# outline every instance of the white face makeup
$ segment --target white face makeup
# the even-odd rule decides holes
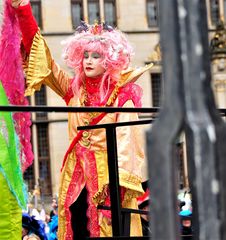
[[[83,67],[85,75],[88,77],[94,78],[101,75],[105,72],[105,68],[101,65],[102,57],[99,53],[96,52],[86,51],[84,53],[83,63]]]

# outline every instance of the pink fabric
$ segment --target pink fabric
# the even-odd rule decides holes
[[[74,95],[74,94],[71,87],[70,87],[67,92],[65,96],[64,95],[63,99],[67,105],[68,105],[71,99]]]
[[[96,237],[100,236],[100,228],[98,222],[98,211],[92,199],[98,190],[98,180],[96,162],[95,156],[93,151],[88,150],[84,147],[80,147],[80,151],[77,153],[83,155],[83,159],[85,160],[86,176],[87,178],[86,185],[88,193],[88,211],[87,209],[88,224],[87,228],[88,228],[91,237]]]
[[[124,105],[126,101],[131,100],[133,101],[135,107],[142,107],[141,98],[143,94],[142,88],[138,85],[133,83],[128,83],[127,85],[121,88],[120,88],[118,97],[119,99],[119,104],[118,104],[120,107]]]
[[[20,34],[19,25],[15,15],[15,10],[11,7],[10,0],[5,2],[4,11],[3,23],[1,31],[0,48],[0,79],[5,90],[10,104],[17,105],[28,105],[28,100],[24,97],[25,85],[24,76],[23,74],[21,57],[20,52]],[[33,160],[33,156],[32,147],[30,141],[30,135],[31,137],[30,128],[31,124],[30,117],[31,117],[30,113],[23,112],[25,113],[13,113],[13,117],[15,124],[15,128],[17,133],[19,137],[20,145],[20,156],[22,167],[23,172],[31,165]]]
[[[98,213],[96,207],[92,202],[92,198],[98,190],[98,183],[97,176],[96,161],[95,157],[94,152],[90,151],[79,144],[76,144],[76,160],[77,162],[73,172],[73,175],[68,189],[64,207],[65,207],[66,222],[67,226],[65,235],[67,240],[73,240],[73,232],[71,226],[71,219],[70,206],[75,202],[82,190],[85,184],[84,175],[87,177],[86,181],[86,185],[88,193],[88,208],[87,213],[88,221],[88,225],[87,227],[90,233],[91,237],[98,237],[100,234],[100,228],[98,224]],[[85,160],[85,167],[86,171],[85,174],[81,164],[81,159]]]
[[[109,206],[110,208],[111,204],[110,195],[110,191],[108,187],[107,192],[107,196],[103,205],[105,206]],[[126,190],[124,187],[120,187],[120,196],[121,202],[123,202]],[[111,211],[109,210],[101,210],[102,214],[106,217],[110,219],[111,219]]]
[[[71,223],[71,213],[69,207],[74,203],[81,192],[84,186],[84,176],[82,167],[80,163],[80,159],[78,158],[77,157],[77,162],[75,168],[73,172],[73,175],[68,189],[67,194],[65,201],[64,207],[66,219],[66,226],[65,239],[69,240],[73,240],[73,233]]]

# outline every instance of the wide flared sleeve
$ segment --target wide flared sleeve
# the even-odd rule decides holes
[[[26,49],[22,54],[24,60],[24,64],[23,64],[26,75],[26,82],[27,88],[25,92],[26,96],[32,95],[35,91],[40,90],[42,84],[46,84],[59,95],[64,98],[69,88],[70,79],[68,75],[62,70],[60,68],[53,60],[49,49],[44,38],[40,33],[37,23],[32,13],[32,9],[30,4],[26,4],[28,5],[22,6],[15,10],[19,21],[20,28],[22,33],[22,49]]]
[[[60,96],[63,98],[66,94],[69,88],[70,78],[64,71],[60,69],[59,65],[53,60],[49,49],[44,38],[42,36],[38,30],[34,38],[33,42],[28,60],[25,63],[25,68],[27,88],[25,92],[26,96],[32,95],[35,91],[40,90],[42,84],[46,84],[48,86]]]

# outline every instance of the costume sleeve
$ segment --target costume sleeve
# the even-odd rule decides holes
[[[27,88],[25,92],[26,96],[32,95],[35,91],[40,90],[42,84],[46,84],[60,96],[64,98],[69,88],[70,81],[70,77],[62,70],[60,68],[58,64],[56,64],[52,57],[49,49],[43,36],[41,35],[36,22],[32,14],[32,10],[30,4],[22,6],[17,9],[17,15],[18,17],[23,39],[23,43],[26,53],[30,55],[24,58],[24,67],[26,75],[26,80]]]
[[[121,186],[131,190],[136,193],[141,193],[143,192],[141,184],[142,179],[141,176],[141,172],[142,166],[144,162],[144,151],[142,145],[142,136],[140,131],[141,127],[139,126],[126,126],[122,127],[117,127],[117,140],[118,158],[120,185]],[[137,113],[119,113],[117,118],[117,122],[137,121],[138,117]],[[125,103],[123,107],[135,107],[131,99]]]
[[[24,6],[21,6],[15,10],[17,14],[21,31],[22,33],[22,40],[26,53],[29,54],[31,49],[32,41],[34,37],[38,30],[38,26],[36,21],[32,13],[31,5],[29,4],[28,4]]]

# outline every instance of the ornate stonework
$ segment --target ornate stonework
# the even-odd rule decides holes
[[[154,52],[153,52],[149,55],[148,60],[152,62],[160,62],[162,61],[161,50],[160,43],[158,43],[154,48]]]

